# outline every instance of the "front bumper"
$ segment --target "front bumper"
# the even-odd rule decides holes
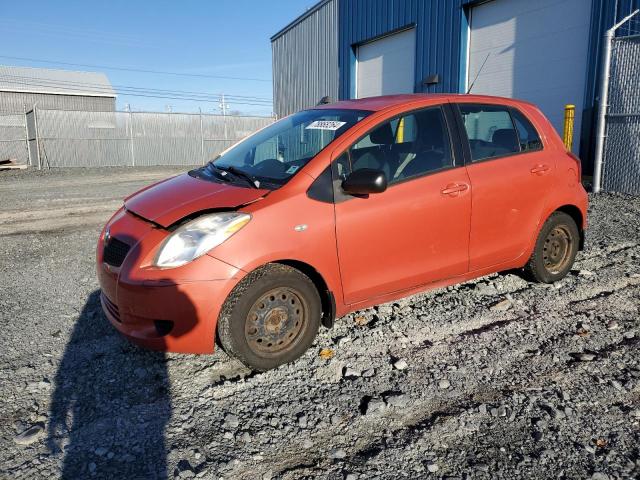
[[[210,256],[205,255],[184,266],[172,269],[157,269],[151,265],[156,248],[169,233],[121,209],[107,225],[111,236],[129,245],[130,249],[121,265],[117,267],[104,262],[104,231],[100,237],[97,249],[97,271],[101,292],[102,308],[107,318],[118,331],[134,343],[156,350],[186,353],[210,353],[214,351],[216,323],[221,307],[228,295],[243,275],[242,271]]]

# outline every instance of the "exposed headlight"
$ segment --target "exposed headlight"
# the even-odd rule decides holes
[[[225,241],[249,222],[251,218],[249,214],[237,212],[225,212],[204,215],[183,225],[164,240],[154,260],[154,265],[158,267],[178,267],[194,260]]]

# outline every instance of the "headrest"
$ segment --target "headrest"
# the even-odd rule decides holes
[[[494,131],[492,138],[493,143],[498,145],[509,150],[519,150],[518,140],[515,129],[498,129]]]
[[[369,136],[372,143],[379,145],[389,145],[394,143],[394,138],[392,130],[390,123],[385,123],[371,132]]]

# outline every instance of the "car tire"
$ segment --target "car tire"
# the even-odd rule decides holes
[[[572,217],[563,212],[554,212],[546,221],[539,234],[532,254],[529,261],[525,267],[525,272],[535,281],[542,283],[553,283],[565,277],[572,267],[579,247],[580,237],[578,228]]]
[[[296,360],[306,352],[316,337],[321,321],[322,310],[320,297],[314,284],[307,276],[295,268],[281,264],[268,264],[248,274],[233,290],[225,302],[218,321],[218,339],[225,352],[238,359],[249,368],[258,371],[265,371]]]

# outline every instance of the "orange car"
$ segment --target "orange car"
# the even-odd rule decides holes
[[[565,277],[585,239],[587,195],[581,184],[580,160],[566,151],[555,130],[534,105],[510,99],[468,95],[402,95],[339,102],[295,113],[261,130],[232,147],[204,166],[148,187],[125,199],[124,205],[109,221],[98,239],[97,260],[103,310],[113,325],[132,341],[151,348],[179,352],[205,353],[214,351],[216,335],[223,349],[255,370],[266,370],[296,359],[310,347],[321,324],[330,328],[337,316],[422,291],[509,269],[524,268],[535,281],[552,282]]]

